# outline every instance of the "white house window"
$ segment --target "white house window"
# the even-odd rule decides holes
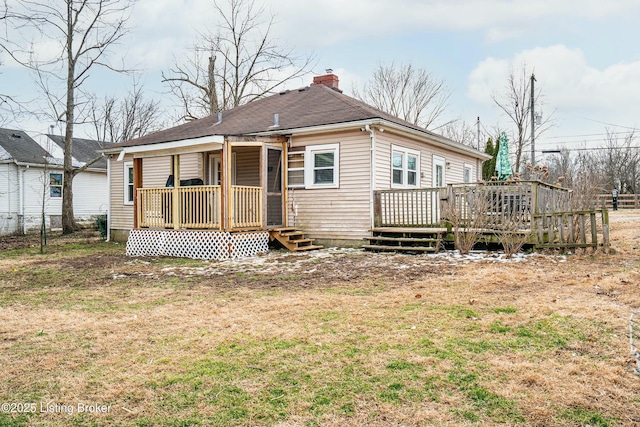
[[[326,145],[307,146],[304,154],[305,162],[304,168],[305,172],[305,188],[339,188],[339,144],[324,144]]]
[[[132,205],[134,202],[134,183],[133,162],[124,162],[124,205]]]
[[[288,152],[288,187],[293,188],[304,188],[305,184],[305,168],[304,170],[305,162],[305,152]]]
[[[62,198],[62,191],[63,175],[60,173],[50,173],[50,197],[55,198]]]
[[[471,183],[473,180],[473,166],[470,164],[465,163],[464,165],[463,172],[463,179],[464,183]]]
[[[419,179],[418,175],[419,171],[420,155],[419,151],[407,149],[402,147],[392,146],[392,187],[415,187],[419,186]]]
[[[432,169],[433,173],[432,183],[433,187],[443,187],[446,185],[445,168],[445,158],[433,155],[433,165]]]

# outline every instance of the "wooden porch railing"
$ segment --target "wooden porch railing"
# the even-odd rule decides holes
[[[262,187],[238,186],[234,185],[231,189],[232,193],[231,200],[232,200],[231,229],[246,228],[254,228],[263,226],[262,201]]]
[[[425,189],[402,189],[382,190],[374,191],[374,227],[434,227],[440,222],[440,200],[441,192],[445,189],[433,188],[427,188]]]
[[[180,202],[179,210],[180,214],[180,228],[194,228],[217,229],[221,229],[221,192],[219,186],[190,186],[188,187],[178,187]]]
[[[158,227],[175,228],[174,217],[177,211],[178,223],[178,228],[188,228],[221,229],[221,213],[220,186],[191,186],[189,187],[165,188],[137,188],[138,195],[137,214],[139,227]],[[178,204],[174,207],[174,194]]]
[[[137,215],[139,227],[173,227],[172,210],[173,188],[137,188]]]

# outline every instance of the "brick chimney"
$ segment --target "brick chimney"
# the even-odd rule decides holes
[[[337,75],[331,73],[329,74],[314,77],[313,81],[313,85],[324,85],[328,86],[332,88],[339,89],[339,79]]]

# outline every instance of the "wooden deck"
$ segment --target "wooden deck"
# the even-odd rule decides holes
[[[446,188],[374,191],[374,226],[371,231],[370,244],[363,247],[374,250],[391,250],[390,246],[407,250],[416,250],[424,242],[424,251],[433,250],[433,239],[440,241],[453,241],[453,232],[476,231],[481,241],[500,243],[501,236],[522,235],[527,245],[540,249],[603,248],[608,251],[609,241],[609,224],[607,209],[571,210],[571,191],[536,181],[508,184],[470,184],[450,185]]]

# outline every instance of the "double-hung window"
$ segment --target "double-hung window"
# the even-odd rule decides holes
[[[288,154],[287,177],[287,187],[292,188],[317,189],[324,188],[339,188],[339,144],[329,144],[306,146],[304,151],[290,151]]]
[[[50,173],[49,176],[50,180],[49,184],[50,188],[50,197],[54,198],[58,198],[62,197],[62,193],[63,175],[62,173]]]
[[[124,205],[132,205],[134,202],[134,183],[133,162],[124,162]]]
[[[305,188],[311,189],[318,188],[339,188],[339,144],[325,144],[323,145],[307,146],[305,150],[304,161]]]
[[[419,151],[409,149],[397,146],[392,146],[392,187],[396,188],[417,187],[420,185],[419,173],[420,167],[420,155]]]

